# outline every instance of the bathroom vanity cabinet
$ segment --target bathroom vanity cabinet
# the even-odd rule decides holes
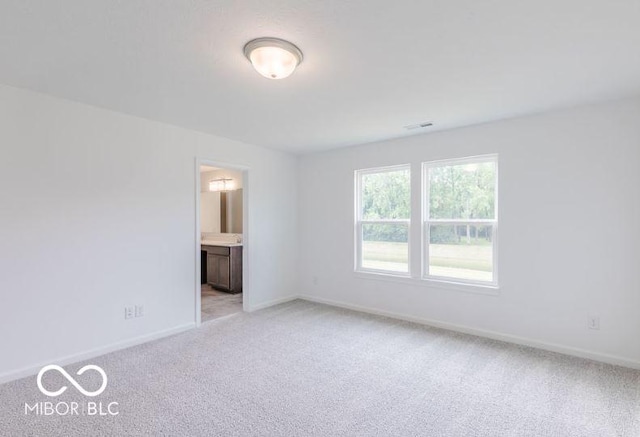
[[[214,288],[232,293],[242,293],[242,245],[223,246],[201,245],[202,251],[206,253],[206,282]]]

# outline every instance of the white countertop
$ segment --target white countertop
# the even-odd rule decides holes
[[[242,243],[229,242],[216,240],[202,240],[201,243],[202,246],[216,246],[229,247],[233,247],[242,246]]]

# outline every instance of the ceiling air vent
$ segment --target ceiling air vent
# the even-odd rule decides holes
[[[424,122],[422,123],[404,126],[405,129],[407,130],[411,130],[424,128],[433,126],[433,123],[429,122]]]

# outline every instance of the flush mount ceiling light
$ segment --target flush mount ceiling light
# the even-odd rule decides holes
[[[282,79],[288,77],[303,60],[303,55],[299,48],[287,41],[276,38],[266,37],[264,38],[259,38],[249,41],[244,47],[244,53],[258,73],[267,78],[272,79]]]

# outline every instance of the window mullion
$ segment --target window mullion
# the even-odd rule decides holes
[[[359,220],[359,223],[366,224],[410,224],[410,220],[408,219],[368,219],[366,220]]]

